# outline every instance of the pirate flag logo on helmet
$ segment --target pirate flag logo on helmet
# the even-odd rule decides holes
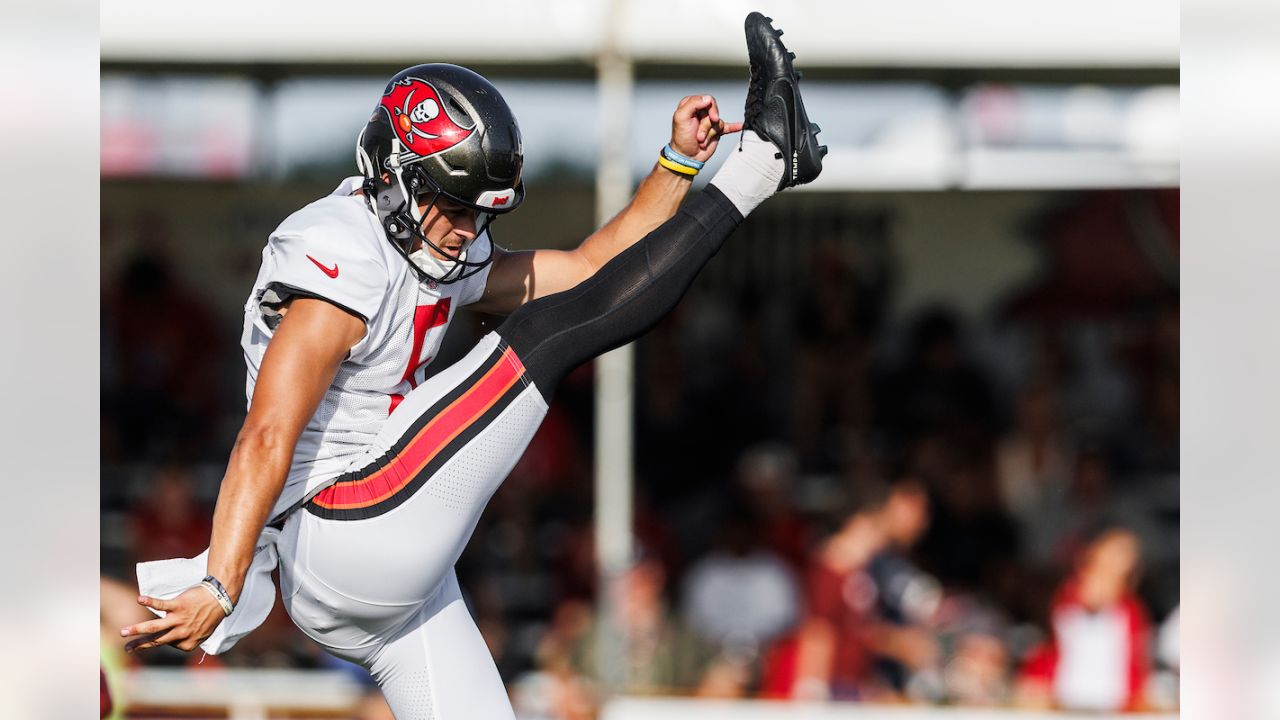
[[[456,124],[444,110],[438,93],[432,85],[420,79],[409,77],[395,83],[381,99],[381,107],[387,112],[393,128],[404,149],[413,155],[420,157],[430,156],[448,149],[465,140],[474,132],[474,128],[464,128]]]

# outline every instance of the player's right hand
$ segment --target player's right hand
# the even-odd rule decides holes
[[[171,600],[141,596],[137,600],[137,604],[165,612],[163,617],[124,627],[119,633],[125,638],[140,636],[126,644],[125,650],[130,653],[163,645],[171,645],[188,652],[197,648],[202,641],[209,637],[226,616],[221,606],[211,594],[200,586],[193,586]]]
[[[715,99],[709,94],[683,97],[673,114],[671,146],[675,151],[699,161],[705,161],[714,154],[719,140],[722,136],[738,132],[742,129],[742,122],[727,122],[722,119]]]

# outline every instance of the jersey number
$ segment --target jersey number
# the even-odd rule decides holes
[[[414,317],[413,340],[406,370],[400,382],[408,381],[411,388],[416,388],[418,384],[416,377],[418,370],[430,361],[430,357],[419,359],[425,340],[425,336],[430,329],[447,324],[450,310],[451,298],[445,298],[437,304],[416,306]],[[389,416],[404,399],[404,395],[392,393],[388,412]]]

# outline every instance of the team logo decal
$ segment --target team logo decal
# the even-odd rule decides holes
[[[424,157],[438,153],[454,146],[466,139],[474,132],[474,128],[464,128],[456,124],[444,110],[438,93],[429,83],[416,78],[406,78],[394,84],[381,100],[381,105],[388,113],[393,127],[404,148],[416,156]]]

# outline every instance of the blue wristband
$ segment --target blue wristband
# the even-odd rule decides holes
[[[705,163],[685,156],[676,151],[668,144],[662,148],[662,154],[668,159],[678,164],[700,171],[704,167]]]

